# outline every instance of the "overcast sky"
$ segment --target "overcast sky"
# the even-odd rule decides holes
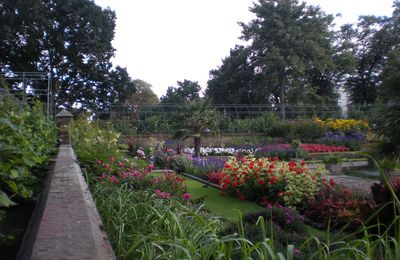
[[[204,90],[211,69],[215,69],[221,64],[221,60],[229,54],[229,50],[236,44],[240,44],[241,27],[236,22],[248,22],[254,17],[248,10],[255,0],[114,0],[94,0],[97,4],[103,7],[109,7],[116,12],[117,17],[115,38],[113,42],[116,53],[113,63],[126,68],[133,79],[141,79],[151,84],[155,93],[159,96],[164,95],[168,86],[176,86],[176,82],[186,79],[199,82]],[[382,15],[391,16],[393,0],[307,0],[307,4],[318,5],[328,14],[342,13],[342,17],[335,20],[337,24],[348,23],[355,23],[359,15]]]

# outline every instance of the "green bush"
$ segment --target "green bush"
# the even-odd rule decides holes
[[[285,138],[287,142],[291,142],[296,139],[300,139],[303,143],[307,142],[311,142],[316,139],[322,137],[326,130],[325,128],[312,121],[307,120],[301,121],[294,121],[280,122],[275,125],[269,132],[270,136],[275,137],[281,137]]]
[[[84,116],[82,116],[77,119],[73,121],[72,132],[72,141],[74,149],[78,156],[79,161],[84,165],[89,165],[94,162],[98,160],[105,161],[117,153],[118,149],[118,139],[120,135],[119,133],[115,132],[110,124],[104,122],[100,123],[96,121],[90,121]]]
[[[57,132],[54,122],[50,121],[45,117],[42,104],[36,100],[31,107],[25,104],[18,102],[5,94],[0,97],[0,112],[2,116],[0,119],[0,207],[7,207],[13,204],[9,197],[19,196],[25,198],[29,198],[33,192],[28,186],[34,177],[31,173],[32,168],[45,162],[49,157],[51,153],[55,151],[55,147],[57,140]]]

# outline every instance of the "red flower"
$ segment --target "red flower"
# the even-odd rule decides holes
[[[239,196],[238,196],[240,200],[245,200],[246,198],[247,197],[243,194],[239,194]]]
[[[297,166],[296,165],[296,163],[294,161],[290,161],[288,165],[291,167]]]
[[[228,164],[225,164],[224,167],[228,169],[232,167]]]
[[[270,180],[269,179],[269,184],[272,185],[275,183],[276,183],[277,179],[276,176],[272,176]]]
[[[232,183],[232,187],[236,187],[238,184],[236,181]]]
[[[265,184],[265,180],[261,178],[259,180],[258,178],[258,182],[260,185],[264,185]]]
[[[331,178],[329,180],[330,187],[331,185],[332,187],[336,185],[335,181]]]

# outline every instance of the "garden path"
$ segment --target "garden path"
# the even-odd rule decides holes
[[[345,186],[353,192],[358,193],[364,194],[365,195],[369,195],[371,192],[370,188],[373,183],[379,183],[380,181],[376,179],[368,179],[359,177],[344,175],[329,175],[328,178],[332,178],[336,183],[341,184]]]

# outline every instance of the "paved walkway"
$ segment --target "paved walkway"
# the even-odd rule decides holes
[[[326,177],[329,178],[333,178],[333,179],[336,183],[344,185],[352,191],[356,193],[361,193],[367,195],[369,195],[371,192],[370,188],[373,183],[377,183],[381,182],[379,180],[369,179],[351,176],[345,175],[330,175]]]
[[[43,212],[37,232],[34,236],[34,242],[30,257],[26,255],[20,255],[20,259],[116,259],[108,241],[105,233],[100,229],[101,221],[90,194],[80,168],[75,159],[72,147],[68,145],[61,145],[57,157],[55,166],[48,189],[48,195],[44,205]]]

